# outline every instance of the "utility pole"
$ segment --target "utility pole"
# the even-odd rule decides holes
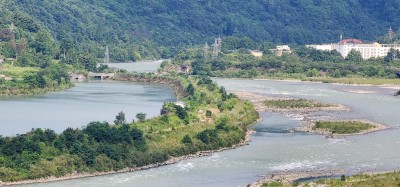
[[[107,64],[110,62],[109,53],[109,49],[107,45],[105,51],[104,63]]]

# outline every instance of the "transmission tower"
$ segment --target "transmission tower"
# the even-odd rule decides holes
[[[392,40],[394,36],[394,31],[393,31],[391,26],[388,30],[389,39]]]
[[[107,64],[110,62],[109,53],[109,49],[107,45],[105,51],[104,63]]]
[[[208,60],[209,56],[208,52],[209,50],[209,46],[207,42],[206,41],[204,48],[204,59],[207,60]]]
[[[219,38],[215,38],[213,53],[213,58],[219,57],[218,56],[221,51],[222,44],[222,40],[221,37],[217,37]]]

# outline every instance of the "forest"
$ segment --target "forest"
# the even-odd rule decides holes
[[[390,26],[397,31],[400,25],[400,0],[357,0],[353,1],[345,0],[332,1],[322,0],[254,0],[244,1],[230,0],[226,1],[216,0],[185,1],[175,0],[158,1],[154,0],[141,0],[133,1],[129,0],[113,1],[99,0],[95,1],[63,0],[44,1],[40,0],[17,0],[15,1],[1,1],[0,6],[0,25],[13,23],[19,27],[35,31],[39,28],[46,28],[54,39],[60,44],[64,42],[72,44],[81,51],[85,51],[97,58],[103,58],[105,46],[110,46],[110,57],[115,61],[132,61],[153,58],[168,58],[187,47],[212,42],[214,37],[221,36],[248,37],[258,42],[267,42],[289,44],[327,43],[338,41],[340,33],[347,38],[356,38],[367,41],[374,41],[379,36],[383,35]]]

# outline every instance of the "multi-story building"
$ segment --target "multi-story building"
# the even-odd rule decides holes
[[[345,39],[347,40],[342,40],[338,43],[334,44],[310,45],[306,46],[312,48],[319,50],[329,50],[327,51],[335,50],[341,54],[345,59],[352,49],[353,50],[360,52],[361,55],[363,59],[367,59],[374,58],[383,57],[387,56],[388,52],[392,49],[396,50],[400,50],[400,46],[396,44],[378,44],[380,43],[364,44],[361,40],[353,39]]]

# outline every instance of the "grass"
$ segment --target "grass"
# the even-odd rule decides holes
[[[388,173],[372,175],[357,175],[349,177],[346,177],[346,180],[336,179],[323,179],[315,182],[315,183],[320,184],[325,184],[329,186],[350,186],[354,187],[383,186],[400,186],[400,172],[390,172]]]
[[[269,183],[265,183],[260,187],[284,187],[285,185],[283,183],[279,182],[267,182]]]
[[[285,109],[304,108],[314,108],[329,107],[334,105],[329,104],[325,104],[317,101],[304,99],[280,99],[278,100],[267,100],[263,102],[265,106],[277,108],[281,109]]]
[[[374,126],[370,124],[365,122],[355,121],[318,121],[320,122],[316,122],[316,124],[314,128],[321,129],[326,129],[331,132],[335,134],[352,134],[357,133],[373,128]]]
[[[38,72],[39,70],[39,68],[31,67],[22,67],[12,66],[8,64],[4,64],[0,69],[0,74],[4,74],[4,75],[18,79],[22,79],[24,74],[31,72]]]

